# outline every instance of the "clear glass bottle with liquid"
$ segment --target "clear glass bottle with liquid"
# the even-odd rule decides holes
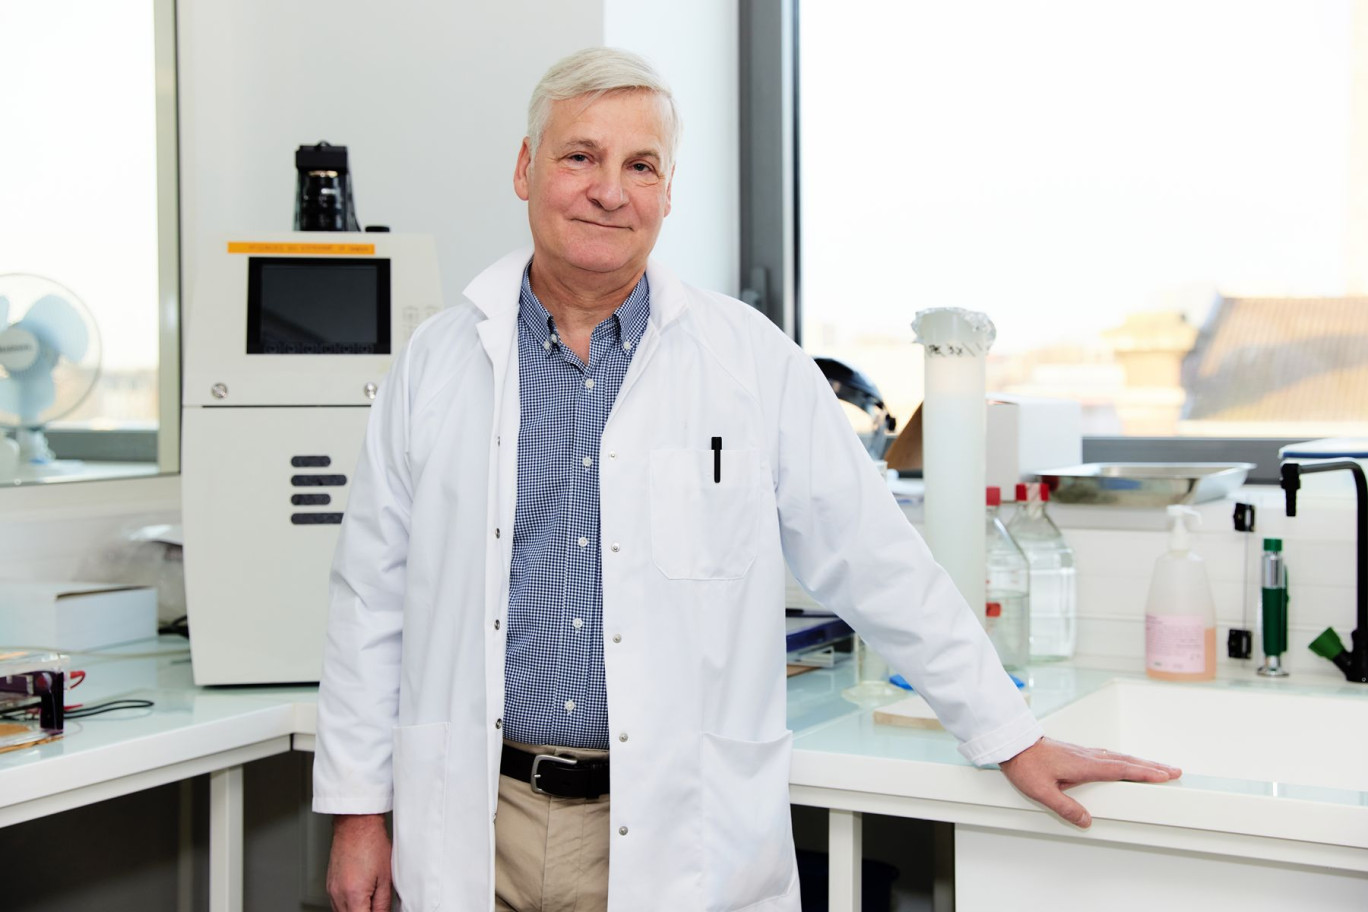
[[[1030,577],[1027,557],[1009,533],[999,517],[1001,489],[991,485],[987,488],[986,539],[986,602],[983,613],[984,626],[1004,666],[1010,670],[1024,668],[1030,656],[1029,597]]]
[[[1029,600],[1030,654],[1032,659],[1048,660],[1069,658],[1074,654],[1076,642],[1077,589],[1074,553],[1046,511],[1049,496],[1047,486],[1040,484],[1017,484],[1016,489],[1017,509],[1006,529],[1027,557],[1029,566],[1030,586]]]

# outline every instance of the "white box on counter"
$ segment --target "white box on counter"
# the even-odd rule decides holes
[[[1013,500],[1016,484],[1046,468],[1075,465],[1082,462],[1081,431],[1082,419],[1080,402],[1069,400],[988,393],[986,448],[987,462],[986,469],[987,485],[1001,487],[1004,501]]]
[[[157,600],[155,588],[102,583],[62,582],[0,582],[0,647],[37,646],[67,652],[95,650],[114,645],[155,637],[157,632]]]

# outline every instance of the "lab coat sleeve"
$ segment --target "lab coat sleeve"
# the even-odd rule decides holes
[[[785,339],[787,354],[777,392],[780,412],[776,445],[776,490],[784,554],[796,579],[821,604],[846,620],[930,703],[945,728],[961,740],[960,752],[974,764],[996,763],[1016,755],[1041,737],[1042,730],[1004,669],[977,618],[896,503],[813,360]]]
[[[412,345],[395,360],[371,409],[364,445],[353,478],[330,577],[330,605],[318,702],[313,808],[316,813],[347,814],[383,813],[392,809],[392,732],[397,721],[403,612],[412,494],[408,457],[410,368]]]

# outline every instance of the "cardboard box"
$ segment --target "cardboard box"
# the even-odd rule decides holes
[[[155,637],[157,630],[157,591],[152,587],[96,583],[0,582],[0,646],[42,647],[65,652],[87,651]]]

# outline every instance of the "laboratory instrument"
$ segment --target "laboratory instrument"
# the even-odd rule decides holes
[[[1001,490],[995,486],[987,486],[986,491],[986,520],[984,537],[986,558],[985,595],[982,623],[1004,667],[1008,669],[1022,669],[1027,665],[1030,655],[1030,624],[1029,603],[1031,578],[1028,558],[1000,520]]]
[[[61,737],[64,729],[66,658],[59,653],[0,649],[0,753],[34,745]]]
[[[889,412],[877,387],[861,372],[841,361],[818,356],[815,361],[830,384],[859,438],[874,460],[883,460],[889,441],[889,436],[896,427],[896,419]]]
[[[1042,469],[1038,472],[1041,481],[1049,485],[1057,503],[1103,505],[1146,508],[1178,504],[1195,504],[1224,498],[1241,486],[1255,465],[1251,463],[1091,463],[1074,466]]]
[[[1015,486],[1017,509],[1007,525],[1007,531],[1025,554],[1029,565],[1029,634],[1031,658],[1046,660],[1068,658],[1073,655],[1076,643],[1077,585],[1074,553],[1046,510],[1050,492],[1044,484],[1019,484]]]
[[[984,605],[985,540],[978,517],[985,491],[986,388],[986,357],[997,333],[991,320],[984,314],[956,308],[934,308],[918,312],[912,325],[918,343],[924,346],[925,398],[921,408],[924,458],[925,498],[924,537],[933,555],[971,606]]]
[[[1356,495],[1356,626],[1352,636],[1352,648],[1347,650],[1333,628],[1327,628],[1309,645],[1313,652],[1333,662],[1345,675],[1347,680],[1360,683],[1368,683],[1368,592],[1365,588],[1368,584],[1368,479],[1361,464],[1353,458],[1303,464],[1284,462],[1281,467],[1281,485],[1285,494],[1286,516],[1296,517],[1298,492],[1303,474],[1345,470],[1352,473]]]
[[[1150,584],[1146,612],[1146,672],[1151,678],[1173,681],[1192,681],[1211,680],[1215,675],[1215,608],[1204,559],[1192,549],[1188,523],[1201,524],[1198,511],[1183,505],[1170,505],[1167,509],[1171,530],[1168,550],[1156,562]]]
[[[1261,561],[1262,617],[1262,644],[1266,662],[1258,670],[1259,675],[1271,677],[1284,677],[1289,673],[1281,667],[1281,656],[1286,652],[1288,636],[1288,581],[1286,565],[1282,553],[1282,540],[1277,538],[1265,538],[1263,544],[1264,549]]]
[[[17,472],[1,480],[39,478],[80,470],[82,462],[56,459],[45,437],[45,426],[74,412],[93,390],[100,375],[101,349],[100,334],[91,312],[75,293],[51,279],[31,274],[14,273],[0,276],[0,426],[13,429],[19,448]]]
[[[347,146],[333,146],[324,140],[313,146],[299,146],[295,155],[297,182],[294,218],[294,230],[299,231],[355,232],[360,230],[352,195]]]
[[[1249,541],[1255,529],[1256,517],[1256,510],[1253,505],[1244,503],[1235,503],[1233,517],[1234,531],[1244,533],[1241,547],[1243,558],[1241,611],[1241,625],[1230,629],[1228,634],[1227,653],[1231,659],[1250,659],[1252,652],[1252,637],[1249,616],[1251,602],[1250,595],[1250,548]]]
[[[0,647],[46,648],[69,652],[87,651],[157,637],[157,592],[151,587],[92,582],[0,581]]]
[[[421,322],[441,307],[435,244],[430,236],[395,234],[284,233],[228,239],[201,254],[199,275],[185,310],[182,470],[185,586],[196,684],[317,682],[321,669],[330,565],[372,402],[392,360]]]

